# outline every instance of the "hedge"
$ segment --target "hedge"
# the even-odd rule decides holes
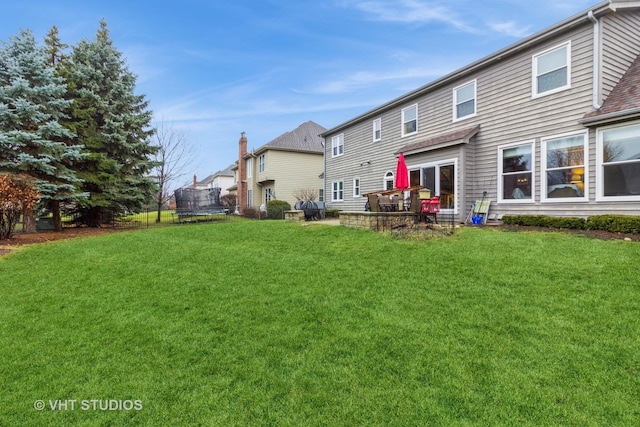
[[[503,223],[509,225],[532,226],[566,229],[581,229],[598,230],[617,233],[627,233],[640,234],[640,216],[620,215],[607,214],[591,216],[586,219],[575,217],[559,217],[540,215],[507,215],[502,218]]]

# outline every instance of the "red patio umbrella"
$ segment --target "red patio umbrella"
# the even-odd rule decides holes
[[[405,190],[409,185],[408,170],[405,161],[403,153],[400,153],[397,164],[395,179],[395,187],[399,190]]]

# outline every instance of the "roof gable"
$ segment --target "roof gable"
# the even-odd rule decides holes
[[[327,130],[327,129],[312,121],[308,121],[299,126],[295,129],[285,133],[266,144],[255,150],[253,154],[259,154],[265,151],[270,150],[296,151],[309,152],[316,152],[322,154],[324,151],[323,140],[320,135]]]

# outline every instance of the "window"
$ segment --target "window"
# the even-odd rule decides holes
[[[541,157],[543,170],[541,174],[541,200],[550,201],[585,199],[585,185],[586,167],[585,163],[586,141],[586,133],[547,138],[542,140],[542,152]]]
[[[253,206],[252,197],[252,190],[250,189],[248,190],[247,191],[247,206],[249,207]]]
[[[533,162],[534,142],[529,143],[505,146],[498,149],[499,153],[498,164],[500,178],[498,200],[512,202],[529,202],[533,201],[533,186],[534,170]]]
[[[387,172],[384,177],[383,182],[383,186],[384,190],[393,190],[394,188],[394,173],[392,172]]]
[[[381,118],[379,118],[373,121],[373,141],[380,141],[381,139]]]
[[[332,157],[336,157],[341,156],[344,154],[344,134],[341,134],[334,137],[332,137]]]
[[[554,93],[566,89],[570,88],[570,52],[571,44],[568,42],[562,45],[552,48],[533,56],[533,97]]]
[[[354,178],[353,181],[353,196],[355,197],[359,197],[361,196],[360,191],[360,178]]]
[[[265,191],[264,203],[267,204],[273,197],[273,193],[271,188],[266,188]]]
[[[476,80],[453,89],[454,109],[454,114],[453,119],[456,120],[475,116],[476,112]]]
[[[252,177],[253,163],[253,158],[249,158],[246,162],[246,167],[247,169],[246,174],[247,178],[251,178]]]
[[[259,157],[259,172],[261,173],[265,171],[265,166],[266,154],[261,154]]]
[[[402,137],[414,134],[417,132],[417,104],[416,104],[402,110]]]
[[[596,161],[598,182],[596,186],[598,199],[640,201],[640,122],[632,125],[616,126],[597,130],[597,148]]]
[[[336,181],[332,182],[332,201],[343,201],[344,197],[344,181]]]
[[[318,194],[318,201],[320,202],[324,202],[324,189],[319,189]]]

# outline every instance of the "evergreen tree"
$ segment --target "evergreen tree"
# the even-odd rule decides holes
[[[78,190],[79,179],[70,165],[82,158],[81,145],[70,145],[65,142],[73,139],[73,134],[60,123],[70,102],[64,99],[66,87],[62,78],[56,75],[53,67],[49,64],[46,51],[37,45],[35,38],[29,30],[22,30],[18,36],[11,38],[9,45],[4,42],[0,50],[0,171],[26,174],[35,178],[37,190],[41,193],[43,202],[49,204],[53,201],[67,200],[77,198],[81,195]],[[26,211],[25,216],[25,231],[35,231],[34,211]]]
[[[82,204],[85,221],[89,226],[96,226],[125,210],[134,211],[141,209],[149,200],[155,189],[155,182],[147,176],[154,164],[150,159],[157,149],[150,145],[150,137],[153,133],[150,124],[152,115],[144,96],[134,94],[136,77],[128,70],[120,52],[113,46],[105,21],[101,20],[95,41],[83,41],[73,48],[70,57],[64,64],[64,74],[69,84],[69,92],[74,101],[70,111],[71,119],[68,123],[69,128],[78,135],[78,142],[84,145],[88,157],[82,163],[78,174],[84,181],[83,190],[91,195]]]

